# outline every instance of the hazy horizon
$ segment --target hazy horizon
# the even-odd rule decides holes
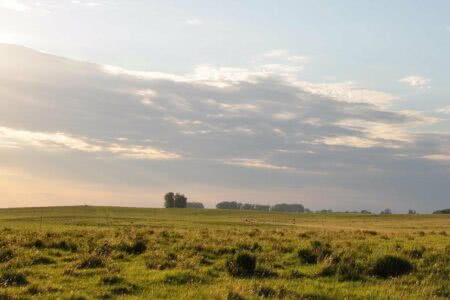
[[[250,1],[243,3],[177,2],[173,5],[158,1],[128,4],[122,1],[40,1],[2,0],[0,4],[0,207],[86,205],[162,207],[164,194],[169,191],[185,193],[190,200],[212,207],[221,200],[263,204],[300,203],[309,209],[358,210],[366,209],[376,213],[388,207],[395,212],[405,212],[409,209],[427,212],[450,207],[450,38],[449,3],[443,0],[427,4],[417,1],[397,1],[390,6],[379,2],[286,1],[282,4]]]

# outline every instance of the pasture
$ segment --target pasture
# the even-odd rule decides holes
[[[200,209],[163,209],[96,207],[73,207],[0,209],[0,299],[270,299],[449,299],[450,292],[450,215],[391,215],[329,214],[299,214]]]

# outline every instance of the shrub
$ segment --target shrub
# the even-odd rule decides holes
[[[8,248],[6,249],[4,249],[0,250],[0,263],[6,262],[14,258],[14,254],[12,250]]]
[[[174,253],[170,253],[165,256],[166,257],[157,256],[153,256],[147,259],[146,264],[147,268],[157,270],[161,270],[172,269],[176,267],[177,265],[176,258],[177,258],[175,254]]]
[[[77,244],[63,240],[61,241],[52,243],[50,246],[50,248],[60,249],[61,250],[75,252],[79,249],[78,248]]]
[[[393,277],[397,277],[406,274],[410,273],[413,269],[413,265],[407,260],[403,258],[390,255],[386,255],[377,259],[374,264],[371,271],[372,274],[378,277],[384,278]]]
[[[135,240],[133,243],[129,244],[122,244],[120,247],[121,249],[129,254],[133,254],[138,255],[143,253],[147,250],[146,241],[141,239],[137,239],[139,240]]]
[[[103,258],[99,256],[89,256],[81,260],[81,262],[75,267],[78,269],[87,269],[100,268],[105,267],[105,262]]]
[[[39,256],[32,259],[32,265],[46,265],[55,263],[55,261],[53,259],[46,256]]]
[[[276,291],[272,288],[267,286],[262,286],[257,289],[257,294],[259,297],[266,298],[270,298],[275,296],[276,295]]]
[[[298,252],[298,256],[302,264],[313,264],[317,262],[317,256],[313,253],[311,249],[300,249]]]
[[[133,289],[129,287],[125,286],[119,286],[121,287],[116,287],[111,290],[111,293],[115,295],[126,295],[131,294],[133,293]]]
[[[105,257],[110,256],[113,250],[112,246],[108,243],[103,243],[103,244],[95,249],[95,254],[101,256]]]
[[[236,292],[230,291],[227,296],[227,300],[244,300],[245,298]]]
[[[235,276],[246,277],[254,275],[256,268],[256,257],[248,252],[240,252],[235,255],[227,260],[226,266],[228,271],[230,275]]]
[[[347,254],[340,257],[330,260],[323,268],[319,273],[319,275],[324,276],[335,276],[337,280],[342,281],[353,280],[357,280],[361,279],[361,277],[364,271],[364,267],[359,263],[355,260],[355,255],[351,254]]]
[[[45,243],[41,240],[39,239],[35,239],[37,240],[33,241],[30,245],[33,247],[40,249],[45,247]]]
[[[178,273],[170,274],[166,275],[164,279],[164,283],[171,284],[179,285],[183,284],[200,283],[205,282],[204,278],[201,277],[191,272],[176,272]]]
[[[6,292],[4,292],[0,291],[0,300],[13,300],[17,299],[16,297]]]
[[[311,249],[313,254],[316,255],[317,259],[317,262],[321,262],[322,261],[326,258],[332,254],[331,247],[329,244],[323,244],[322,242],[318,241],[311,241]]]
[[[28,294],[33,295],[43,294],[44,292],[43,290],[38,287],[40,286],[33,284],[35,285],[31,285],[28,289],[27,287],[27,292]],[[0,298],[1,300],[1,296]]]
[[[23,286],[28,284],[28,281],[23,273],[18,272],[11,270],[7,270],[9,271],[4,272],[0,278],[0,286],[8,287],[11,286]]]
[[[104,276],[101,280],[103,284],[108,285],[115,285],[124,282],[124,279],[117,275],[107,275],[109,276]]]
[[[419,247],[415,247],[409,250],[406,250],[405,253],[407,255],[411,258],[413,259],[417,259],[422,258],[425,251],[425,247],[421,246],[417,246]]]

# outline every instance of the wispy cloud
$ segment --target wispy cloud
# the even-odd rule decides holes
[[[423,88],[428,87],[431,81],[429,78],[426,78],[422,76],[416,75],[411,75],[400,79],[399,82],[404,83],[412,87],[416,87]]]
[[[450,114],[450,106],[445,106],[447,107],[443,107],[436,110],[436,112],[446,114]]]
[[[186,19],[186,24],[192,26],[198,26],[203,25],[203,21],[198,18],[190,18]]]
[[[286,166],[280,166],[269,163],[263,160],[255,159],[232,159],[224,162],[227,164],[244,167],[253,168],[265,169],[276,170],[293,170],[293,169]]]
[[[0,0],[0,7],[7,9],[21,12],[26,11],[30,9],[30,6],[26,5],[26,4],[19,0]]]
[[[86,138],[75,137],[66,133],[58,132],[53,133],[22,130],[4,127],[0,127],[0,147],[15,148],[21,148],[29,146],[37,147],[47,151],[58,150],[72,150],[91,153],[100,152],[109,152],[127,158],[158,160],[176,159],[181,157],[177,154],[168,152],[154,148],[135,145],[125,145],[113,144],[96,141],[90,141]]]

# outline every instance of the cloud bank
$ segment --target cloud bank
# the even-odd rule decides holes
[[[448,202],[449,156],[450,136],[445,134],[428,134],[421,131],[421,126],[439,121],[417,112],[395,111],[388,109],[397,97],[384,92],[371,90],[352,82],[330,84],[309,82],[299,79],[299,72],[308,59],[276,49],[263,55],[261,64],[250,69],[205,65],[195,68],[192,73],[181,75],[126,70],[122,68],[78,62],[11,45],[0,45],[0,57],[9,57],[0,61],[0,166],[5,170],[20,170],[19,174],[31,174],[49,182],[58,178],[77,186],[90,185],[89,191],[76,191],[80,198],[123,187],[136,197],[123,204],[159,206],[162,191],[175,187],[210,205],[220,200],[256,201],[261,203],[300,202],[313,208],[326,207],[337,209],[381,209],[388,206],[395,209],[415,208],[425,210],[440,208]],[[7,206],[21,197],[8,194],[9,198],[0,202],[0,206]],[[118,192],[116,197],[109,192],[111,205],[124,193]],[[30,197],[28,205],[36,205],[40,196]]]

